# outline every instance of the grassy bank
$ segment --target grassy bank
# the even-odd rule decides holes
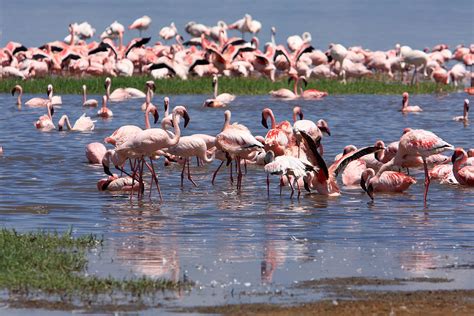
[[[128,301],[136,302],[142,297],[151,297],[164,290],[179,290],[188,285],[161,279],[154,279],[146,277],[123,279],[96,276],[87,274],[87,251],[101,245],[102,241],[91,235],[73,238],[70,233],[61,234],[41,232],[20,234],[13,230],[1,229],[0,234],[0,290],[5,290],[9,293],[7,300],[15,297],[14,301],[44,300],[55,304],[78,305],[89,304],[97,299],[99,306],[118,297],[122,299],[120,306]]]
[[[343,84],[335,80],[310,80],[307,88],[313,88],[327,92],[331,95],[338,94],[401,94],[405,92],[426,94],[456,91],[453,86],[440,86],[431,82],[423,82],[416,85],[408,85],[397,82],[386,82],[375,80],[362,80],[354,81]],[[104,94],[104,77],[80,78],[51,77],[34,79],[26,81],[11,79],[0,80],[0,92],[9,93],[15,84],[22,84],[25,93],[37,93],[46,94],[46,88],[49,83],[53,84],[56,94],[82,94],[82,85],[86,84],[90,94]],[[272,82],[266,79],[234,78],[222,77],[219,81],[219,91],[240,95],[267,95],[269,91],[288,87],[287,80]],[[185,81],[175,78],[156,80],[156,93],[161,95],[190,94],[212,94],[211,78],[195,78]],[[146,81],[152,78],[138,75],[133,77],[121,77],[113,78],[112,88],[127,87],[132,87],[143,90]]]

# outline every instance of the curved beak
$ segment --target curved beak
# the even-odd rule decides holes
[[[189,115],[187,111],[184,111],[183,117],[185,121],[184,126],[184,128],[186,128],[190,120],[190,119]]]
[[[156,86],[154,82],[151,84],[151,88],[154,93],[156,90]]]
[[[328,136],[331,136],[330,129],[327,127],[324,127],[320,128],[322,132],[326,133]]]
[[[373,186],[369,184],[368,188],[367,186],[367,191],[366,191],[369,197],[373,200],[374,200],[374,193]]]
[[[154,111],[153,113],[154,119],[154,124],[156,124],[159,118],[159,116],[158,111]]]
[[[454,164],[456,160],[457,156],[456,153],[453,153],[452,158],[451,156],[451,160],[452,164]]]
[[[16,91],[16,87],[12,88],[11,93],[13,97]]]
[[[108,175],[113,176],[113,175],[110,170],[108,166],[106,164],[102,163],[104,172],[105,173]]]
[[[268,128],[268,126],[266,118],[264,114],[262,112],[262,116],[261,123],[267,130]]]
[[[366,192],[367,192],[366,182],[363,177],[361,177],[360,184],[361,188]]]
[[[305,89],[306,88],[308,84],[307,80],[303,77],[303,78],[300,79],[304,82],[305,85]]]
[[[51,105],[51,111],[50,109],[51,113],[51,116],[55,115],[54,114],[54,106]]]
[[[291,81],[296,80],[292,77],[294,76],[290,76],[287,83],[289,84],[287,85],[290,85]]]

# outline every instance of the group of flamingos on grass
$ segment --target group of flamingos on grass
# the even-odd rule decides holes
[[[167,43],[157,42],[149,46],[152,37],[141,37],[141,32],[147,30],[151,24],[151,18],[144,16],[133,22],[127,29],[140,31],[140,37],[132,39],[128,44],[124,45],[123,40],[125,27],[115,20],[100,36],[100,41],[89,41],[94,37],[95,29],[87,22],[69,24],[69,34],[65,39],[46,43],[40,47],[26,47],[20,43],[10,41],[0,52],[0,79],[9,77],[27,79],[51,75],[64,76],[131,76],[135,74],[149,74],[155,79],[177,76],[183,80],[191,76],[213,76],[266,77],[272,81],[281,76],[290,76],[325,79],[339,78],[344,82],[351,78],[371,77],[378,72],[390,78],[398,77],[405,81],[405,74],[412,72],[412,81],[417,80],[420,73],[425,78],[441,84],[447,84],[452,82],[456,85],[473,75],[465,67],[472,67],[474,59],[474,44],[466,46],[460,44],[451,51],[447,45],[441,44],[420,50],[398,44],[393,49],[386,51],[374,51],[357,46],[347,48],[340,44],[331,44],[325,52],[312,47],[312,38],[309,32],[288,37],[285,45],[277,44],[275,39],[276,27],[271,27],[272,39],[261,48],[259,40],[255,35],[261,31],[262,24],[247,13],[244,17],[230,24],[220,20],[214,27],[191,21],[185,25],[184,30],[191,38],[185,42],[174,23],[161,29],[158,34]],[[229,37],[227,32],[233,30],[240,31],[243,37]],[[249,33],[253,36],[250,42],[243,39],[245,33]],[[468,93],[474,93],[474,87],[467,88]],[[457,61],[456,65],[448,66],[449,61]],[[167,44],[171,40],[176,40],[175,44]]]
[[[217,136],[198,134],[181,137],[180,122],[184,121],[184,129],[189,125],[190,118],[185,106],[176,106],[170,111],[170,101],[168,97],[164,97],[164,113],[160,128],[153,128],[149,118],[151,114],[155,125],[159,119],[158,109],[151,103],[155,86],[153,81],[146,82],[146,93],[134,89],[120,88],[111,92],[111,78],[106,78],[105,83],[106,90],[102,100],[103,104],[97,115],[105,118],[113,115],[106,103],[125,100],[132,97],[145,97],[145,101],[141,107],[144,112],[144,129],[135,125],[123,125],[103,141],[115,147],[109,150],[101,143],[91,143],[86,148],[86,156],[91,163],[103,164],[104,172],[110,177],[99,180],[98,190],[121,191],[130,191],[130,198],[136,192],[139,197],[143,196],[146,182],[150,196],[154,185],[162,199],[158,177],[153,161],[164,156],[166,163],[182,163],[181,186],[186,175],[191,183],[197,186],[190,173],[190,158],[197,157],[198,164],[209,163],[215,159],[222,161],[212,177],[213,185],[217,174],[224,164],[229,167],[230,181],[234,182],[233,167],[237,171],[236,190],[242,190],[242,179],[248,164],[261,165],[268,175],[278,175],[280,187],[290,186],[292,193],[297,189],[299,198],[302,188],[324,195],[333,196],[341,193],[337,180],[339,174],[345,186],[361,186],[373,200],[375,192],[403,192],[416,182],[413,177],[401,172],[413,168],[423,168],[425,177],[424,201],[426,205],[430,179],[438,179],[442,182],[474,186],[474,149],[455,148],[430,131],[406,128],[398,141],[386,145],[379,139],[374,145],[358,149],[352,145],[346,146],[331,164],[324,159],[323,135],[330,136],[330,128],[324,119],[315,122],[305,119],[301,107],[293,108],[293,124],[288,121],[278,122],[270,108],[262,110],[262,125],[269,130],[265,137],[252,135],[249,129],[241,124],[231,122],[231,111],[225,111],[223,128]],[[24,105],[46,107],[47,113],[39,118],[35,124],[36,128],[47,131],[56,129],[53,121],[54,105],[61,103],[61,98],[53,95],[53,87],[48,85],[48,99],[33,98]],[[72,127],[67,116],[63,115],[58,123],[58,129],[63,130],[65,123],[69,129],[79,131],[94,130],[94,122],[83,114]],[[402,97],[401,113],[422,112],[421,107],[409,105],[409,95],[405,92]],[[469,99],[464,99],[464,115],[452,119],[468,124]],[[97,105],[97,101],[88,100],[84,92],[83,105]],[[119,177],[111,172],[111,164],[125,176]],[[455,150],[451,157],[440,154],[448,150]],[[143,179],[147,173],[151,178],[149,184]],[[17,104],[21,105],[21,92],[17,97]],[[21,86],[15,86],[12,93],[21,90]],[[270,183],[267,175],[267,192]]]

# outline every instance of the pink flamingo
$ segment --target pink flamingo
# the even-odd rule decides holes
[[[150,105],[155,91],[156,89],[156,87],[154,81],[150,80],[145,83],[146,91],[146,97],[145,101],[142,105],[141,107],[142,111],[145,111],[147,108],[149,103]]]
[[[322,119],[318,120],[316,124],[312,121],[304,119],[304,115],[302,110],[299,106],[293,107],[293,130],[296,136],[296,140],[298,141],[298,157],[300,151],[301,137],[300,132],[303,131],[312,137],[318,146],[321,155],[323,155],[324,151],[321,141],[324,133],[329,136],[331,135],[329,127],[326,121]],[[297,119],[299,116],[299,120]]]
[[[135,183],[131,177],[119,177],[114,174],[113,176],[109,176],[104,179],[100,179],[97,184],[97,189],[100,191],[121,192],[135,191],[139,191],[140,187],[139,183]]]
[[[464,149],[460,148],[456,148],[452,156],[453,169],[453,174],[456,179],[461,185],[474,186],[474,165],[466,165],[468,158],[467,154]]]
[[[305,99],[321,99],[326,96],[328,96],[328,93],[324,91],[320,91],[315,89],[311,89],[303,90],[302,85],[300,85],[300,97],[304,98]],[[308,84],[305,76],[300,76],[298,80],[303,82],[305,84],[305,88]]]
[[[94,164],[101,164],[103,158],[107,150],[105,146],[101,143],[95,142],[88,144],[85,149],[85,151],[86,157],[89,163]]]
[[[362,173],[367,169],[367,165],[363,159],[358,159],[350,162],[343,171],[341,176],[343,185],[350,187],[359,186]],[[357,151],[357,147],[353,145],[349,145],[344,148],[343,153],[339,155],[341,155],[337,160],[341,157],[350,153]]]
[[[112,93],[110,92],[111,88],[111,80],[108,76],[105,81],[106,93],[107,99],[114,102],[128,100],[126,99],[135,98],[146,98],[146,94],[139,90],[135,88],[119,88],[115,89]]]
[[[12,96],[14,96],[16,92],[18,94],[17,97],[16,105],[21,106],[22,104],[22,98],[21,100],[23,93],[23,88],[19,85],[15,85],[11,91]]]
[[[86,91],[87,89],[86,85],[84,85],[82,86],[83,90],[83,106],[96,107],[98,106],[98,101],[94,99],[87,99],[87,95]]]
[[[293,132],[291,124],[287,121],[284,121],[277,124],[272,110],[269,108],[265,108],[262,112],[262,120],[261,122],[264,127],[268,129],[267,120],[269,117],[271,121],[271,129],[266,133],[264,145],[266,152],[272,150],[276,156],[280,156],[285,154],[285,150],[290,144]]]
[[[73,126],[71,126],[69,119],[67,115],[63,115],[60,119],[58,123],[58,131],[62,131],[65,124],[68,128],[68,130],[77,131],[90,131],[94,130],[95,126],[94,123],[97,121],[92,121],[90,117],[87,117],[85,113],[80,117],[80,118],[76,120]]]
[[[49,83],[47,87],[47,92],[48,98],[42,98],[36,97],[31,99],[24,103],[26,105],[34,107],[46,107],[49,101],[50,102],[54,105],[61,104],[62,102],[60,97],[53,97],[53,86]]]
[[[151,23],[151,18],[145,15],[145,16],[142,17],[135,20],[128,28],[130,30],[136,29],[139,30],[139,35],[141,38],[142,31],[148,29]]]
[[[403,113],[414,112],[420,112],[423,110],[418,106],[410,106],[409,103],[409,96],[408,92],[404,92],[402,96],[403,98],[402,103],[402,107],[400,111]]]
[[[203,106],[208,107],[224,107],[235,99],[235,95],[234,95],[227,93],[223,93],[218,95],[218,77],[217,75],[213,75],[212,85],[214,90],[213,98],[212,99],[208,99],[204,102]]]
[[[47,106],[47,114],[46,114],[42,116],[36,121],[35,126],[38,129],[42,129],[40,130],[47,131],[54,130],[55,126],[52,120],[52,116],[54,113],[54,108],[50,101],[49,103],[48,101],[46,108]]]
[[[398,172],[390,171],[386,171],[380,175],[376,176],[375,172],[372,168],[368,168],[362,172],[360,180],[360,185],[367,193],[372,200],[374,199],[374,192],[402,192],[408,189],[411,185],[416,183],[415,179],[402,173]]]
[[[376,176],[380,177],[383,172],[390,169],[394,166],[403,167],[407,167],[406,163],[421,156],[425,173],[425,178],[424,205],[427,206],[427,197],[430,181],[428,169],[427,158],[432,155],[438,154],[445,151],[454,149],[454,147],[433,133],[429,131],[418,129],[420,130],[411,130],[403,135],[400,139],[397,153],[394,158],[389,161],[382,166],[377,173]]]
[[[470,120],[468,119],[469,105],[469,101],[470,100],[466,99],[464,101],[464,107],[463,116],[458,116],[453,118],[453,120],[458,121],[460,121],[466,123]]]
[[[277,98],[294,99],[299,98],[297,88],[298,77],[295,75],[291,75],[288,80],[288,85],[293,80],[294,82],[293,91],[290,90],[285,88],[282,88],[275,91],[270,91],[270,95]]]
[[[231,113],[228,109],[224,112],[225,120],[222,130],[216,137],[216,148],[224,152],[229,156],[228,160],[234,159],[237,164],[237,170],[238,174],[237,183],[237,189],[240,190],[241,188],[242,173],[241,168],[241,158],[245,158],[253,152],[264,148],[264,145],[255,139],[246,126],[236,123],[230,124]],[[223,161],[214,173],[212,181],[213,182],[218,171],[223,163]]]
[[[107,97],[105,94],[102,98],[102,106],[97,113],[98,116],[104,118],[108,118],[113,116],[113,112],[108,108],[107,107]]]

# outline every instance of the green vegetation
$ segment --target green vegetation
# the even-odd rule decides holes
[[[101,277],[87,274],[87,251],[95,247],[100,247],[103,241],[92,235],[73,238],[70,231],[64,234],[41,232],[21,234],[13,230],[1,229],[0,234],[0,290],[8,290],[9,294],[15,296],[15,300],[19,299],[25,301],[34,296],[36,300],[46,298],[50,303],[52,301],[70,304],[80,302],[89,304],[101,294],[101,302],[106,301],[125,297],[134,302],[143,297],[151,297],[164,290],[180,290],[190,285],[184,283],[146,277],[126,279],[118,279],[111,277]]]
[[[310,80],[307,89],[312,88],[327,92],[331,95],[336,94],[401,94],[406,91],[410,93],[424,93],[422,94],[456,91],[453,86],[438,85],[431,82],[423,82],[412,86],[395,81],[363,80],[352,81],[345,84],[335,80]],[[13,79],[0,80],[0,92],[9,93],[15,84],[22,84],[25,93],[37,93],[46,94],[46,88],[49,83],[53,84],[56,94],[82,94],[82,84],[87,84],[88,93],[95,94],[104,94],[104,77],[77,78],[67,77],[52,77],[50,78],[41,78],[24,81]],[[273,82],[263,78],[258,79],[244,78],[235,78],[221,77],[219,81],[219,90],[238,95],[267,95],[269,91],[288,87],[287,80],[280,80]],[[156,80],[156,93],[169,95],[184,94],[212,94],[211,78],[194,78],[187,80],[183,80],[176,78]],[[133,87],[143,90],[146,81],[152,78],[144,76],[136,76],[132,77],[118,77],[112,79],[112,88],[127,87]]]

